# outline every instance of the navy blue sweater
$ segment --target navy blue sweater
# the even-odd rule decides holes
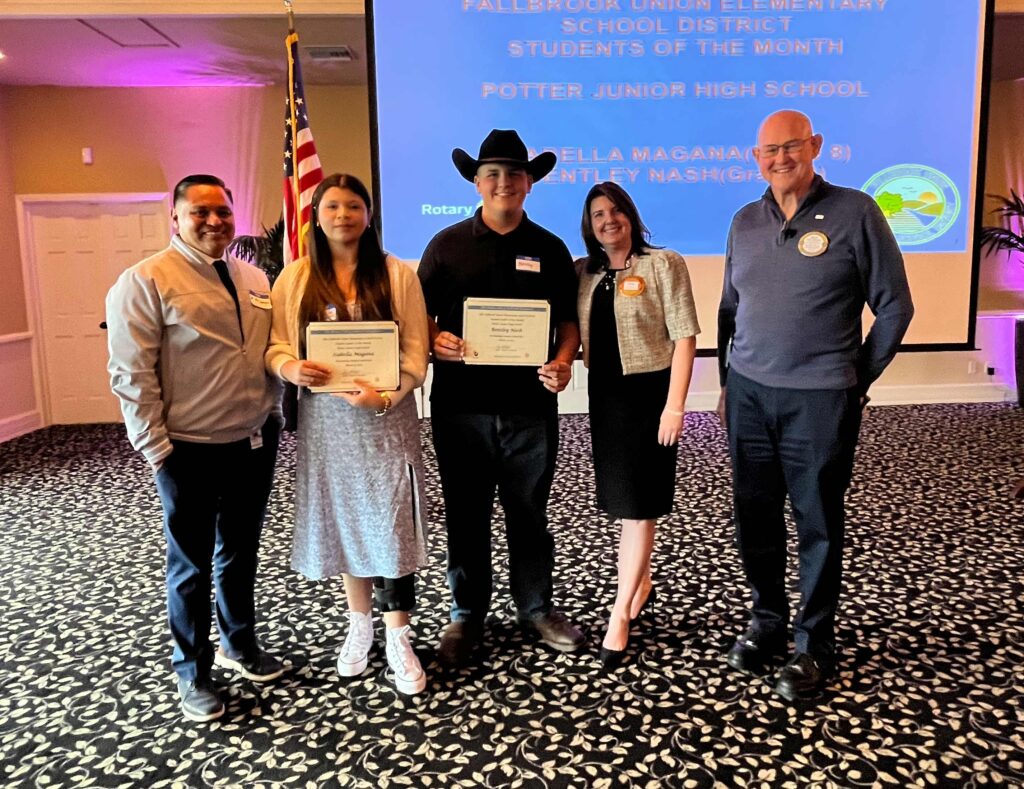
[[[873,199],[861,191],[828,184],[817,174],[810,190],[788,222],[768,188],[761,199],[745,206],[735,215],[729,233],[723,291],[719,311],[719,367],[723,386],[728,368],[764,386],[799,389],[841,389],[857,387],[862,394],[892,360],[914,314],[901,251],[883,215]],[[876,318],[867,337],[862,341],[862,312],[866,303]],[[821,250],[821,233],[827,240],[827,249],[815,256],[803,253]]]

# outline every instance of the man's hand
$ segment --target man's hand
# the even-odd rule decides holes
[[[166,464],[174,450],[166,455],[165,455],[158,460],[149,462],[154,476],[157,475]]]
[[[722,386],[719,399],[715,410],[722,425],[726,427],[726,414],[725,410],[726,406],[726,386]]]
[[[281,376],[291,383],[297,386],[315,387],[325,385],[329,379],[331,372],[330,368],[322,364],[306,360],[290,360],[283,364],[280,370]]]
[[[465,343],[463,339],[447,331],[441,331],[435,338],[433,344],[433,352],[436,359],[444,361],[455,362],[463,360],[465,349]]]
[[[563,391],[571,380],[572,370],[572,365],[566,362],[555,360],[545,364],[538,369],[539,380],[546,389],[551,392],[556,393]]]

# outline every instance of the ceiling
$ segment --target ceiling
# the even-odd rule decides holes
[[[287,32],[284,16],[224,17],[206,15],[139,18],[0,18],[0,51],[7,56],[0,61],[0,85],[119,86],[182,86],[277,85],[285,83],[284,38]],[[365,21],[362,15],[338,15],[296,16],[304,81],[308,85],[365,85],[367,81]],[[1024,38],[1024,13],[996,14],[993,35],[992,79],[998,81],[1024,78],[1024,59],[1020,54],[1020,43]],[[308,47],[347,45],[355,56],[351,62],[315,61],[308,54]]]
[[[0,16],[0,50],[6,57],[0,61],[0,85],[46,85],[104,87],[131,86],[186,86],[277,85],[286,83],[286,49],[287,22],[282,14],[276,17],[205,17],[4,19]],[[304,83],[308,85],[366,85],[366,60],[365,23],[364,16],[296,16]],[[313,60],[308,47],[330,47],[347,44],[354,56],[351,62]]]

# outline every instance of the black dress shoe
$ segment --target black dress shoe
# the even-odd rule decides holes
[[[443,666],[454,669],[463,667],[468,664],[474,650],[481,639],[482,633],[482,626],[475,622],[464,620],[459,620],[448,623],[443,632],[437,650],[437,658]]]
[[[740,637],[734,643],[727,654],[726,661],[731,668],[748,674],[761,675],[768,673],[773,663],[787,654],[787,643],[785,637],[757,634],[753,630],[749,630]]]
[[[636,616],[630,619],[630,624],[634,623],[640,619],[648,608],[652,607],[657,598],[656,593],[656,587],[652,585],[648,594],[647,598],[646,598],[638,611]]]
[[[779,672],[775,688],[775,692],[789,702],[812,699],[821,694],[832,672],[828,667],[821,664],[813,657],[806,653],[797,653]]]
[[[626,653],[626,649],[616,650],[607,648],[602,645],[599,651],[599,661],[604,672],[610,672],[622,665]]]

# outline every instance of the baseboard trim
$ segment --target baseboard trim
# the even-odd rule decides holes
[[[687,397],[686,402],[686,411],[713,411],[717,410],[720,394],[718,390],[707,392],[690,392]]]
[[[43,424],[41,414],[37,411],[31,411],[9,417],[0,420],[0,443],[4,442],[41,428]]]
[[[993,383],[974,384],[912,385],[876,386],[871,388],[870,392],[872,405],[903,405],[914,404],[1016,402],[1017,396],[1013,389],[1003,384]]]
[[[1016,402],[1016,392],[1006,385],[994,383],[975,384],[901,385],[871,387],[870,393],[872,405],[901,405],[955,403],[985,403]],[[712,411],[717,408],[719,391],[709,392],[690,392],[687,401],[687,411]]]
[[[871,387],[870,393],[872,405],[898,405],[960,403],[990,403],[1017,402],[1016,391],[1005,384],[993,383],[971,384],[896,385]],[[693,412],[717,410],[720,390],[689,392],[686,404],[687,411]],[[559,414],[587,413],[588,407],[585,392],[573,392],[571,398],[564,395],[559,399]],[[430,417],[429,394],[424,392],[420,417]]]

